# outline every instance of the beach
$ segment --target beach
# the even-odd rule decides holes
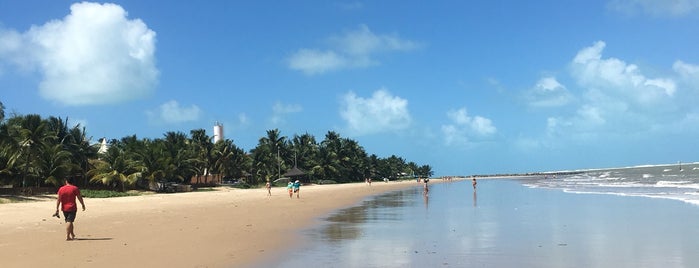
[[[427,199],[418,187],[388,193],[364,200],[359,205],[333,212],[319,224],[303,232],[307,244],[298,246],[293,250],[275,260],[254,267],[270,267],[301,268],[310,266],[343,268],[348,267],[487,267],[576,268],[599,267],[605,268],[632,267],[699,267],[699,239],[699,206],[678,200],[609,194],[589,194],[569,193],[556,189],[532,188],[522,184],[535,178],[479,180],[477,191],[473,191],[469,181],[433,184]]]
[[[285,188],[276,186],[272,190],[272,196],[268,198],[266,189],[242,189],[226,188],[210,191],[97,199],[85,199],[87,211],[79,211],[74,225],[78,240],[65,242],[65,225],[64,220],[51,217],[55,209],[55,201],[49,201],[0,204],[0,257],[3,267],[174,267],[244,267],[276,256],[287,249],[301,243],[302,239],[298,231],[316,224],[320,217],[340,208],[352,206],[366,197],[396,190],[421,186],[414,181],[374,182],[370,186],[364,183],[301,186],[300,198],[290,198]]]
[[[289,197],[285,188],[273,188],[273,197],[268,197],[265,189],[242,189],[222,188],[212,191],[100,199],[86,199],[87,211],[78,213],[76,224],[77,241],[65,241],[64,222],[51,217],[56,201],[0,204],[0,255],[3,267],[284,267],[553,267],[699,267],[699,206],[679,199],[629,195],[629,186],[616,193],[609,193],[604,183],[601,192],[571,192],[567,189],[547,188],[535,177],[519,178],[480,179],[476,190],[469,180],[430,180],[429,197],[423,194],[422,185],[412,181],[368,184],[362,183],[302,186],[300,199]],[[668,176],[656,178],[665,182],[653,187],[665,193]],[[578,174],[561,180],[580,180]]]

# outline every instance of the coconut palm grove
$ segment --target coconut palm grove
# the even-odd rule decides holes
[[[118,139],[107,140],[107,149],[100,152],[100,143],[94,141],[85,128],[79,125],[69,126],[68,119],[53,116],[45,118],[35,114],[5,116],[5,108],[0,101],[0,185],[10,186],[14,188],[53,187],[61,185],[64,178],[72,176],[80,187],[122,191],[145,188],[153,183],[179,183],[202,182],[205,175],[216,176],[222,180],[238,180],[245,185],[254,186],[278,179],[289,169],[296,167],[306,174],[299,178],[305,182],[343,183],[363,181],[367,178],[392,180],[407,177],[428,177],[434,174],[430,165],[419,165],[394,155],[384,158],[368,153],[353,139],[341,137],[339,133],[330,130],[320,142],[311,134],[294,134],[291,138],[282,135],[279,129],[267,130],[266,135],[260,138],[257,146],[249,151],[239,148],[231,139],[222,139],[215,143],[204,129],[193,129],[189,133],[167,132],[160,138],[139,138],[136,134]]]

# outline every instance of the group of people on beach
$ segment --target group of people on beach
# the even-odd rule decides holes
[[[289,194],[289,197],[292,198],[294,193],[296,193],[297,198],[300,198],[300,188],[301,184],[299,180],[297,180],[294,182],[289,181],[287,185],[287,189]],[[268,194],[271,198],[271,183],[267,180],[265,187],[267,190]]]
[[[292,183],[290,180],[287,186],[287,189],[289,193],[289,197],[292,198],[294,193],[296,193],[297,198],[300,198],[299,193],[300,195],[300,185],[301,185],[299,180],[296,180],[296,181]]]

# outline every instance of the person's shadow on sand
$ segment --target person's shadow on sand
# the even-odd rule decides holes
[[[112,240],[112,238],[75,238],[71,240],[74,241],[101,241]]]

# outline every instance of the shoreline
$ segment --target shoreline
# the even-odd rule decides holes
[[[99,199],[85,199],[87,211],[79,211],[75,224],[78,241],[65,241],[65,221],[50,217],[55,207],[55,201],[44,201],[0,204],[0,237],[0,256],[3,260],[3,267],[31,267],[63,264],[75,267],[88,267],[159,266],[175,264],[184,267],[233,267],[248,266],[263,261],[269,256],[276,257],[301,237],[298,231],[316,224],[320,217],[338,209],[354,205],[367,197],[397,190],[421,186],[414,181],[373,182],[371,186],[363,182],[342,184],[301,186],[301,199],[288,197],[285,187],[274,187],[270,198],[265,189],[222,189],[215,191],[149,195]],[[434,184],[443,180],[433,179]]]

